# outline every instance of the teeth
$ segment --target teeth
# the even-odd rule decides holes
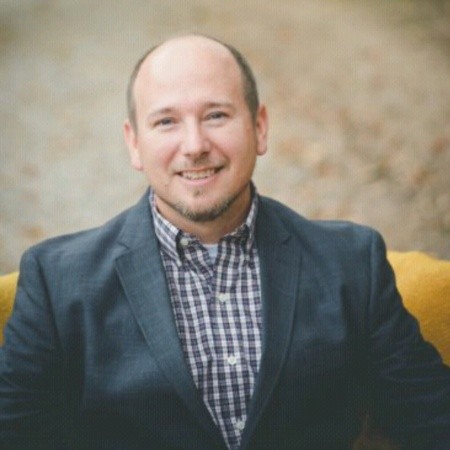
[[[197,171],[186,171],[182,172],[182,176],[190,180],[196,180],[206,178],[211,176],[215,173],[215,169],[207,169],[209,170]]]

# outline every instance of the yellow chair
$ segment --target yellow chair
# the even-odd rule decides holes
[[[402,253],[398,252],[389,252],[388,257],[396,275],[397,285],[407,309],[419,320],[421,331],[425,339],[430,342],[437,348],[446,364],[450,366],[450,261],[435,259],[423,253],[417,252]]]
[[[429,341],[435,345],[446,363],[450,366],[450,261],[438,260],[419,252],[400,253],[396,252],[388,252],[388,258],[396,275],[397,284],[405,305],[419,321],[423,335]],[[17,284],[18,272],[0,277],[0,345],[3,341],[3,329],[11,313]],[[366,423],[361,434],[354,444],[353,449],[358,450],[373,448],[388,450],[394,450],[398,448]]]
[[[4,343],[3,342],[3,329],[11,314],[15,296],[18,276],[18,271],[7,275],[0,276],[0,344]]]

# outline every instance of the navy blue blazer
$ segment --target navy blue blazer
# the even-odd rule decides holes
[[[196,389],[179,342],[170,303],[168,290],[146,193],[139,203],[100,228],[49,240],[30,249],[22,258],[17,294],[13,314],[5,330],[5,343],[0,352],[0,448],[149,449],[226,449],[225,444]],[[274,200],[261,198],[256,225],[256,240],[260,257],[263,311],[263,350],[262,359],[242,441],[241,449],[348,449],[360,430],[366,406],[373,421],[399,442],[422,442],[450,430],[450,373],[433,347],[422,340],[416,320],[405,310],[395,286],[393,273],[386,260],[384,243],[377,233],[367,228],[345,223],[308,221]]]

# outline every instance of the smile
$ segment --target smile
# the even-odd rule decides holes
[[[203,170],[185,171],[180,172],[180,176],[181,176],[186,179],[191,180],[199,180],[208,178],[214,175],[218,170],[219,169],[207,169]]]

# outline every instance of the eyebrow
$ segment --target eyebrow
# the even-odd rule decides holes
[[[208,102],[206,105],[207,109],[220,107],[224,107],[235,110],[236,109],[234,105],[235,104],[233,104],[229,102]]]
[[[170,113],[173,112],[174,108],[166,107],[164,107],[150,112],[147,116],[147,120],[148,119],[152,117]]]

